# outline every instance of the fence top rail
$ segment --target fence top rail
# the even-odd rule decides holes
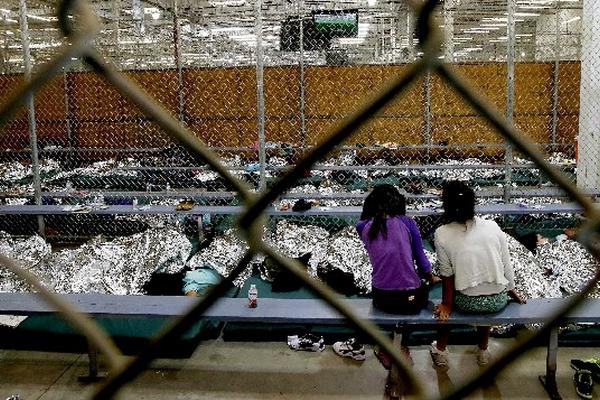
[[[65,191],[49,191],[41,192],[41,197],[58,198],[72,198],[81,199],[101,194],[106,197],[132,198],[149,197],[176,198],[213,199],[231,200],[238,197],[238,193],[231,191],[199,191],[195,189],[186,190],[154,191],[114,191],[98,189],[86,189],[88,190]],[[368,194],[368,190],[361,190],[361,193],[345,192],[321,193],[285,193],[279,197],[282,199],[364,199]],[[566,197],[565,191],[557,187],[546,186],[542,188],[534,187],[519,187],[511,188],[511,196],[516,197]],[[475,192],[477,197],[503,197],[504,189],[500,187],[479,188]],[[415,194],[411,193],[405,194],[406,198],[422,200],[432,199],[440,199],[440,192]],[[0,198],[31,198],[35,195],[29,193],[25,194],[15,193],[0,193]],[[584,193],[589,196],[600,196],[600,192],[588,191]]]
[[[310,170],[319,171],[385,171],[408,170],[453,170],[457,169],[464,170],[491,169],[504,170],[507,164],[433,164],[429,165],[421,164],[378,165],[338,165],[316,164]],[[193,170],[210,170],[209,166],[203,165],[201,166],[179,166],[169,167],[147,166],[132,166],[117,168],[121,170],[150,171]],[[522,163],[520,164],[509,164],[512,169],[537,169],[538,167],[532,163]],[[292,166],[278,166],[266,165],[264,169],[272,171],[285,171],[294,167]],[[572,168],[576,167],[576,163],[560,163],[558,164],[551,164],[555,167],[560,168]],[[247,169],[247,166],[229,166],[228,169],[234,171],[243,171]]]
[[[145,205],[141,206],[125,205],[95,206],[87,206],[77,205],[73,206],[57,205],[2,205],[0,209],[0,215],[70,215],[79,214],[130,215],[143,214],[147,215],[158,214],[199,215],[205,214],[216,215],[239,215],[246,209],[241,206],[195,206],[190,210],[177,210],[176,206],[164,205]],[[528,205],[522,204],[497,204],[483,205],[476,207],[476,213],[483,214],[521,215],[526,214],[575,214],[583,212],[583,208],[578,203],[563,203],[559,204]],[[288,210],[284,211],[271,207],[266,210],[266,215],[277,216],[323,216],[356,217],[361,214],[362,206],[337,206],[335,207],[314,207],[306,211],[298,212]],[[418,207],[407,210],[407,215],[412,216],[438,215],[443,212],[441,207]]]

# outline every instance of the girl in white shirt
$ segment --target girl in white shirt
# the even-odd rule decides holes
[[[495,222],[482,219],[474,216],[475,198],[474,191],[461,181],[449,181],[444,184],[442,196],[445,223],[435,231],[435,245],[443,284],[441,304],[435,307],[434,312],[440,320],[448,319],[452,311],[453,307],[464,313],[495,313],[500,311],[507,305],[508,297],[521,304],[526,302],[514,291],[514,274],[508,249],[506,235]],[[438,330],[438,339],[430,346],[430,354],[435,365],[444,367],[448,364],[446,348],[450,331],[446,326]],[[488,346],[490,326],[477,327],[479,338],[477,360],[480,365],[486,364],[489,359]]]

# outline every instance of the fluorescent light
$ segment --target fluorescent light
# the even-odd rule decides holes
[[[230,27],[216,27],[212,29],[211,28],[212,33],[218,33],[237,32],[245,32],[250,31],[250,28]]]
[[[552,8],[550,7],[552,6],[536,5],[519,5],[520,10],[521,9],[530,10],[544,10]]]
[[[212,0],[208,2],[210,3],[209,4],[214,7],[219,6],[239,6],[243,5],[247,1],[243,0]]]
[[[142,38],[144,39],[136,40],[120,40],[119,39],[118,44],[127,44],[125,45],[134,44],[153,44],[158,43],[158,40],[156,40],[149,38]]]
[[[7,18],[3,18],[5,19],[1,19],[4,21],[14,23],[18,23],[18,21],[13,19]]]
[[[513,15],[523,17],[536,17],[540,15],[539,13],[535,13],[521,12],[517,12]]]
[[[10,31],[6,31],[6,34],[11,36],[14,35],[14,32]]]
[[[363,38],[339,38],[338,40],[339,44],[344,45],[348,45],[359,44],[363,43],[365,39]]]
[[[229,37],[230,39],[239,41],[256,40],[256,36],[253,34],[244,34],[240,35],[233,35]]]
[[[57,17],[43,17],[35,15],[27,14],[27,17],[33,19],[39,20],[47,22],[56,21],[58,20]]]
[[[375,6],[377,2],[377,0],[367,0],[367,4],[371,7]]]
[[[12,10],[1,8],[0,7],[0,12],[3,12],[9,14],[11,11]]]
[[[579,16],[575,16],[577,17],[574,17],[564,22],[564,24],[568,24],[568,23],[576,21],[581,19],[581,17]]]

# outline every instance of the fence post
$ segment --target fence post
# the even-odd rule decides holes
[[[511,124],[513,121],[514,107],[515,61],[515,46],[516,42],[515,23],[516,0],[508,0],[507,5],[507,104],[506,115],[507,119]],[[511,198],[512,171],[513,157],[513,149],[511,144],[507,140],[506,144],[505,163],[505,175],[504,198],[504,203],[509,203]]]
[[[181,59],[181,48],[180,31],[178,11],[177,0],[173,0],[173,34],[174,56],[175,63],[177,71],[178,87],[178,116],[180,121],[185,124],[184,117],[184,92],[183,77]]]
[[[36,125],[34,99],[33,94],[28,94],[26,100],[28,115],[28,124],[31,152],[33,183],[35,201],[37,205],[41,205],[41,186]],[[31,80],[31,59],[29,43],[30,43],[27,18],[27,6],[25,0],[20,0],[20,25],[23,53],[25,73],[24,72],[25,81]],[[43,216],[37,215],[38,228],[38,232],[41,236],[45,236],[45,227]]]
[[[305,81],[304,60],[303,45],[304,47],[303,24],[303,18],[300,12],[301,8],[301,2],[299,1],[298,11],[299,23],[299,44],[300,58],[299,62],[300,70],[300,111],[301,133],[301,146],[304,148],[306,145],[306,132],[305,109]]]
[[[265,116],[264,93],[264,84],[263,80],[264,66],[264,62],[262,40],[262,0],[257,0],[256,5],[256,17],[255,34],[257,43],[256,48],[256,58],[257,102],[257,117],[258,139],[258,151],[260,170],[259,191],[266,189],[265,170],[266,159],[265,148]]]
[[[600,0],[586,0],[583,4],[581,27],[581,65],[579,127],[577,139],[577,184],[580,189],[596,192],[600,189],[600,165],[598,161],[600,154],[597,140],[600,136],[600,109],[599,104],[600,82],[598,68],[600,61]]]
[[[68,153],[69,161],[73,162],[75,155],[75,143],[73,135],[72,117],[70,99],[71,86],[69,82],[69,77],[65,66],[63,73],[63,81],[65,96],[64,94],[65,113],[66,121],[67,141]],[[74,164],[70,164],[71,167]]]
[[[552,86],[553,90],[552,105],[552,121],[550,143],[550,148],[556,151],[556,141],[558,117],[558,99],[559,91],[560,45],[560,20],[559,16],[560,8],[560,2],[556,1],[556,6],[555,43],[554,56],[555,56],[553,72],[553,79]]]

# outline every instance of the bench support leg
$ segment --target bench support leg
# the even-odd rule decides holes
[[[106,378],[106,373],[99,373],[98,368],[98,353],[95,347],[88,341],[88,348],[89,370],[89,375],[79,376],[78,381],[86,383],[90,383],[99,381]]]
[[[553,327],[550,331],[547,353],[546,366],[546,375],[538,377],[546,390],[551,400],[558,400],[562,399],[558,391],[556,380],[558,344],[558,327]]]
[[[388,374],[386,386],[386,395],[391,398],[401,398],[403,395],[403,389],[399,371],[394,362]],[[395,349],[400,349],[402,338],[402,334],[398,327],[394,331],[393,340],[393,344]]]

